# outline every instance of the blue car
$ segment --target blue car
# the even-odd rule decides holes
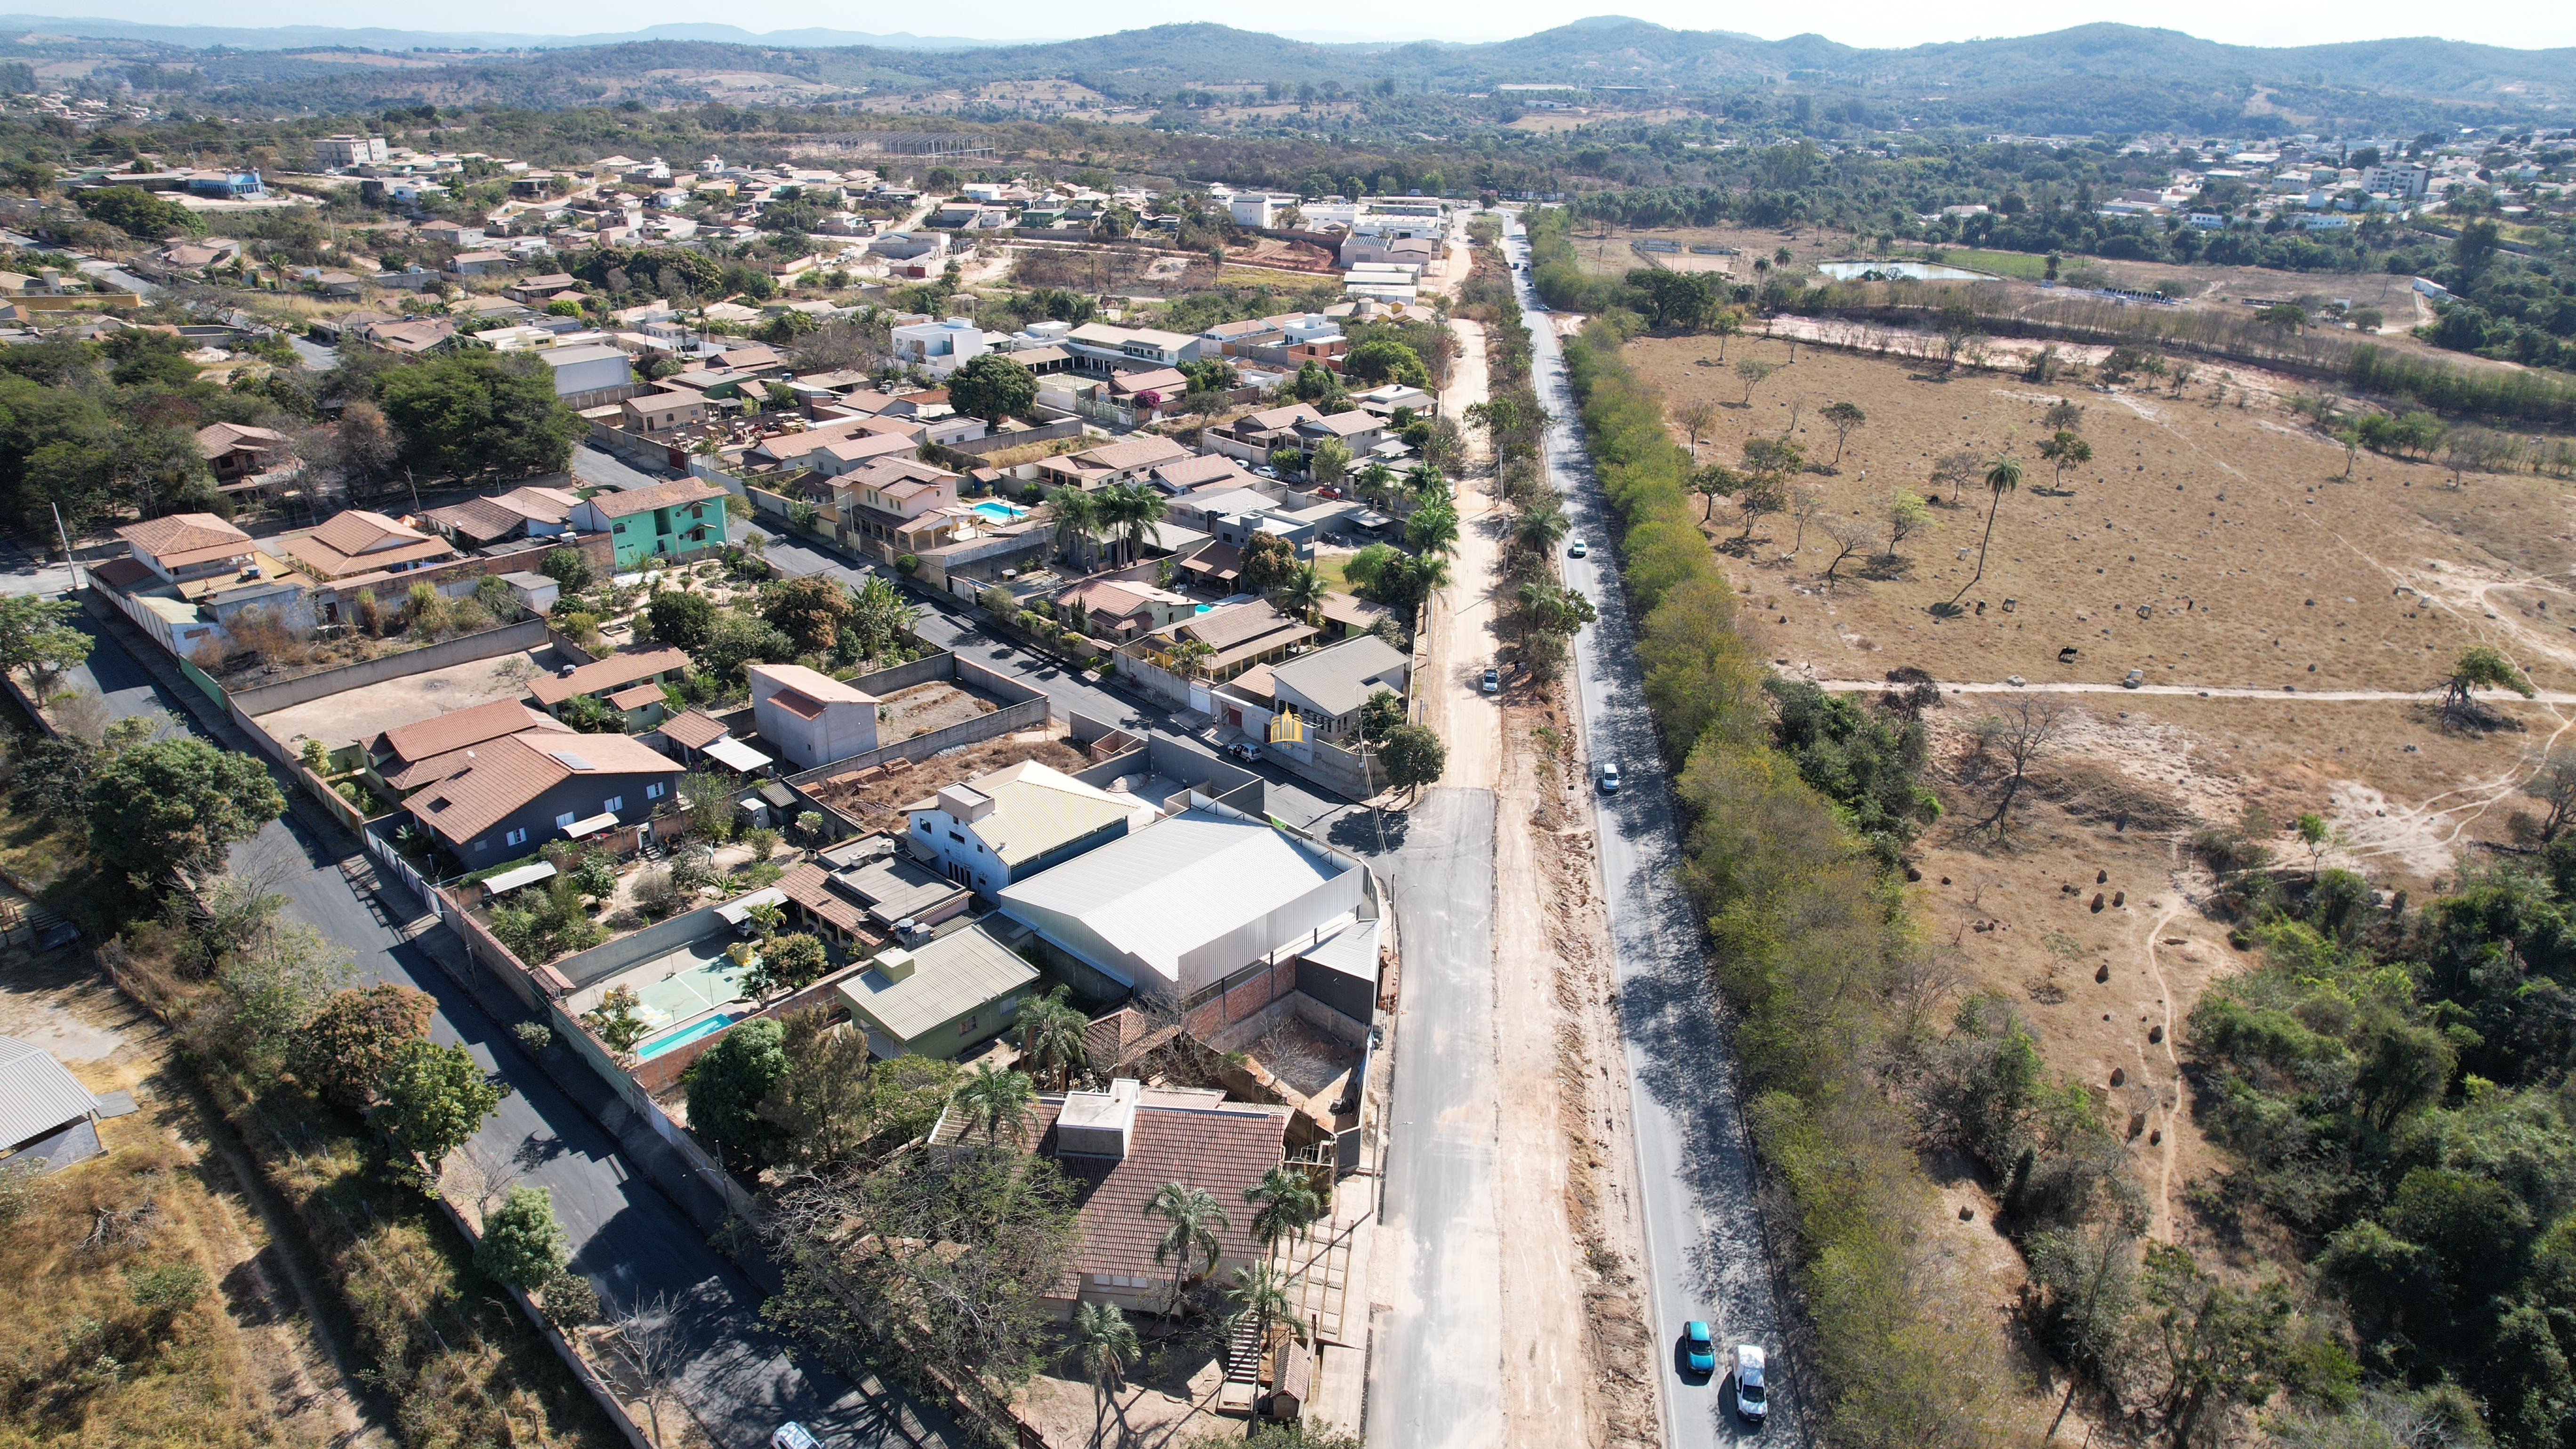
[[[1697,1375],[1709,1375],[1714,1373],[1716,1365],[1712,1331],[1705,1321],[1692,1320],[1685,1323],[1682,1338],[1686,1364],[1690,1372]]]

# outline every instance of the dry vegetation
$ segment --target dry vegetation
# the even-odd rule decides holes
[[[2332,833],[2318,861],[2418,895],[2494,858],[2541,751],[2568,727],[2564,706],[2510,700],[2479,730],[2447,725],[2431,692],[2464,647],[2494,645],[2546,692],[2576,688],[2576,544],[2561,483],[2524,476],[2487,476],[2362,452],[2351,461],[2286,406],[2290,384],[2245,372],[2110,391],[1965,371],[1946,381],[1916,363],[1738,338],[1719,368],[1715,337],[1633,342],[1628,358],[1678,412],[1695,398],[1719,404],[1700,432],[1699,459],[1736,465],[1747,439],[1786,437],[1805,446],[1810,465],[1792,484],[1815,498],[1800,550],[1795,508],[1751,520],[1721,500],[1707,529],[1764,656],[1785,672],[1824,681],[1875,681],[1904,666],[1991,692],[1946,691],[1927,719],[1944,817],[1911,851],[1914,910],[1937,961],[1965,991],[1999,992],[2035,1027],[2049,1069],[2087,1087],[2122,1147],[2153,1238],[2182,1244],[2246,1282],[2267,1275],[2278,1245],[2229,1236],[2195,1213],[2193,1191],[2232,1165],[2201,1136],[2176,1043],[2202,990],[2254,961],[2227,924],[2201,912],[2217,885],[2190,853],[2195,831],[2251,819],[2283,868],[2305,875],[2312,859],[2286,826],[2315,810]],[[2021,1332],[2027,1269],[1994,1224],[1998,1186],[1960,1154],[1926,1155],[1943,1200],[1935,1241],[1981,1273],[1982,1312],[2043,1364]],[[2033,766],[2004,834],[1983,825],[1997,796],[1993,760],[1976,767],[1975,722],[2034,697],[2003,684],[2015,675],[2035,691],[2082,684]],[[1950,614],[1941,608],[1974,573],[1988,490],[1936,465],[2004,452],[2025,461],[2022,487],[2004,496],[1983,578]],[[2058,478],[2034,453],[2055,402],[2075,403],[2094,459]],[[1898,488],[1938,498],[1934,526],[1885,557],[1887,503]],[[1874,529],[1872,545],[1826,580],[1832,519]],[[1843,400],[1867,413],[1841,453],[1819,410]],[[2176,692],[2132,694],[2115,687],[2131,668]],[[1743,360],[1777,365],[1744,406]]]

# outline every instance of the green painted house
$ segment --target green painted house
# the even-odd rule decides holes
[[[637,568],[656,556],[668,559],[687,558],[727,544],[726,491],[695,477],[629,490],[604,490],[576,504],[569,521],[578,532],[606,532],[613,539],[615,568],[621,571]]]

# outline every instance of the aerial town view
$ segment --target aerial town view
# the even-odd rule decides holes
[[[932,17],[573,1],[403,14],[97,0],[102,13],[0,20],[0,1449],[1703,1449],[2576,1449],[2576,10],[2510,0],[2464,12],[1856,8],[1828,16],[1430,6],[1388,20],[999,5]]]

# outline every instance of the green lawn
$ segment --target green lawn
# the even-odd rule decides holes
[[[1939,259],[1942,263],[2029,281],[2041,280],[2045,274],[2045,255],[1971,248],[1941,248]]]

